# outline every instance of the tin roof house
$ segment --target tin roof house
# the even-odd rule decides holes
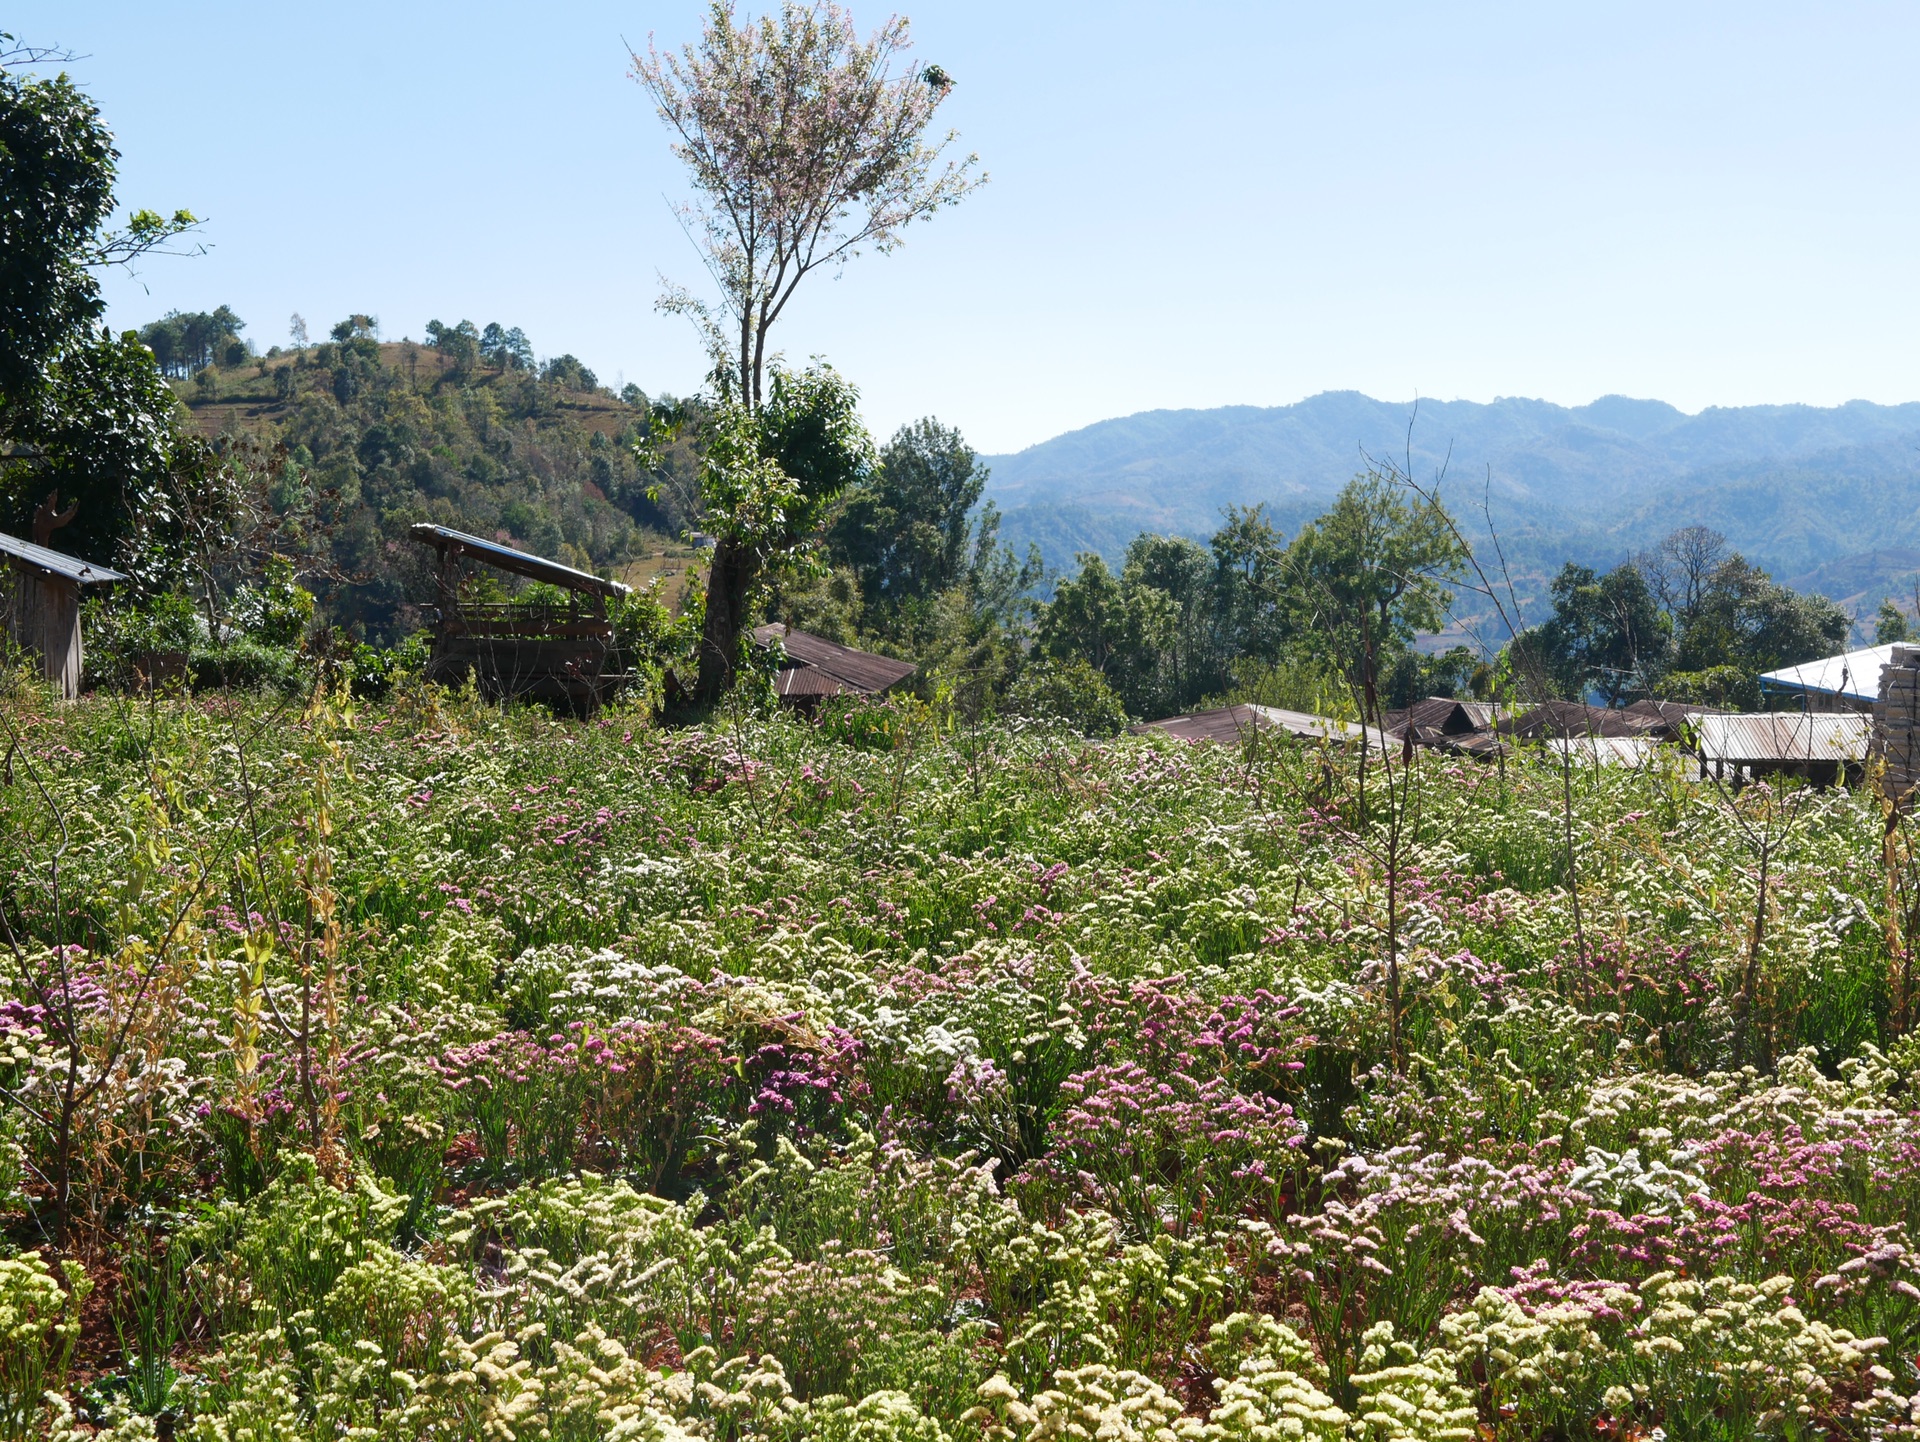
[[[1863,648],[1761,674],[1759,680],[1763,703],[1776,708],[1820,712],[1870,712],[1879,694],[1881,671],[1893,658],[1892,644]]]

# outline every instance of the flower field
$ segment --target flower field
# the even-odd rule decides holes
[[[1719,791],[1668,773],[1415,757],[1409,770],[1270,741],[1251,751],[953,723],[917,706],[811,724],[750,715],[683,732],[607,717],[584,725],[405,691],[379,708],[234,700],[5,706],[0,811],[7,976],[0,1012],[0,1436],[241,1439],[1081,1439],[1802,1438],[1920,1431],[1920,1047],[1910,1040],[1911,857],[1871,792]]]

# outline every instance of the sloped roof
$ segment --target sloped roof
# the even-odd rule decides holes
[[[1486,727],[1493,718],[1494,707],[1489,703],[1434,695],[1419,701],[1404,710],[1389,712],[1385,719],[1388,731],[1397,734],[1410,724],[1420,733],[1432,732],[1451,737],[1465,735]]]
[[[1332,739],[1359,740],[1364,734],[1375,748],[1383,749],[1393,741],[1381,730],[1313,714],[1260,705],[1251,707],[1266,724],[1301,739]]]
[[[781,667],[774,677],[775,694],[784,698],[807,697],[827,697],[849,694],[850,688],[826,672],[810,665],[796,664]]]
[[[1702,715],[1689,722],[1695,748],[1704,761],[1734,764],[1826,762],[1863,762],[1867,756],[1873,718],[1865,713],[1816,713],[1779,712],[1731,715]]]
[[[1358,740],[1363,734],[1362,726],[1315,715],[1260,705],[1240,704],[1134,725],[1131,729],[1136,735],[1158,730],[1188,741],[1212,741],[1235,746],[1257,730],[1279,731],[1300,739]],[[1393,744],[1380,730],[1368,728],[1363,731],[1377,749]]]
[[[1579,762],[1632,767],[1640,766],[1650,760],[1659,750],[1659,742],[1647,736],[1581,736],[1547,738],[1545,744],[1550,751],[1562,755],[1570,754]]]
[[[1537,739],[1572,736],[1632,736],[1641,734],[1660,724],[1658,719],[1570,701],[1548,701],[1534,705],[1516,717],[1502,719],[1496,724],[1499,732],[1524,739]]]
[[[1881,670],[1892,660],[1893,644],[1863,648],[1761,674],[1759,678],[1762,692],[1815,693],[1838,696],[1869,702],[1878,699]]]
[[[129,579],[124,574],[4,533],[0,533],[0,553],[12,558],[16,562],[45,574],[71,581],[80,586],[102,585]]]
[[[752,634],[753,643],[765,650],[777,642],[782,644],[787,661],[775,683],[779,695],[833,695],[848,691],[876,695],[917,672],[914,664],[850,648],[776,623],[757,627]],[[828,689],[824,679],[797,674],[810,669],[839,684],[836,689]]]
[[[548,559],[516,550],[512,547],[443,526],[422,522],[410,526],[410,537],[417,542],[434,547],[444,554],[451,548],[493,567],[567,589],[613,597],[629,594],[631,588],[623,583],[606,579]]]
[[[1261,721],[1254,706],[1234,705],[1135,725],[1129,729],[1136,734],[1159,731],[1190,742],[1211,741],[1235,746],[1259,728]]]

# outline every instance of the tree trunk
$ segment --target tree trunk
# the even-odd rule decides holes
[[[730,537],[722,537],[716,545],[710,570],[704,625],[700,648],[696,699],[705,702],[715,701],[725,692],[735,673],[741,633],[745,625],[748,595],[754,574],[752,553]]]

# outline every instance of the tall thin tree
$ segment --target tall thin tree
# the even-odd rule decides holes
[[[714,0],[699,40],[677,51],[632,52],[632,76],[653,98],[697,194],[679,213],[719,292],[717,305],[670,284],[661,305],[698,323],[712,354],[721,399],[756,413],[763,402],[769,336],[804,278],[820,269],[836,269],[865,247],[886,253],[901,244],[905,227],[955,203],[984,180],[975,157],[943,159],[955,133],[929,137],[935,111],[954,85],[937,65],[916,69],[903,63],[910,44],[908,21],[894,15],[862,42],[848,13],[829,0],[807,7],[790,0],[760,19],[741,19],[733,0]],[[730,677],[745,618],[727,604],[709,605],[701,650],[699,692],[711,699]],[[715,517],[717,543],[709,578],[710,600],[740,593],[756,558],[731,536],[726,517]]]

